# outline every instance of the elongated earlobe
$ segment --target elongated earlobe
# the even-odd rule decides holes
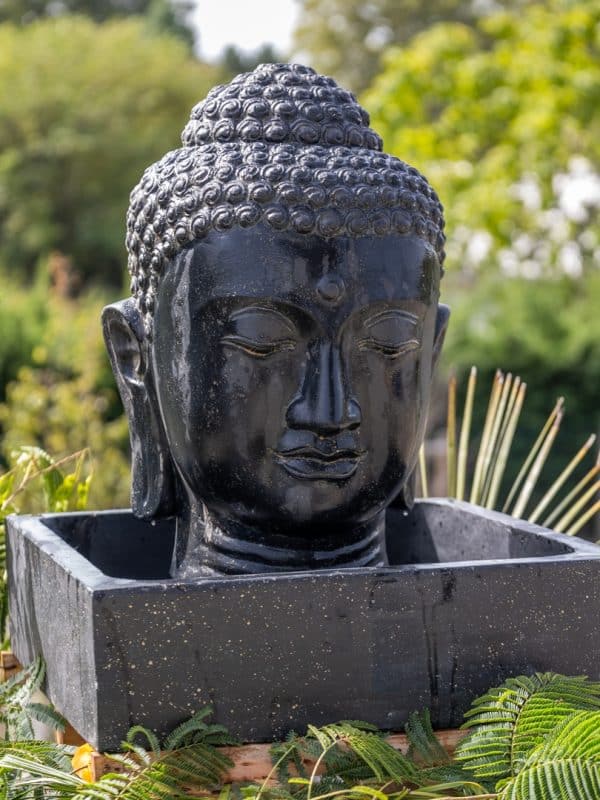
[[[102,318],[104,336],[111,364],[128,420],[132,455],[132,481],[131,498],[132,510],[136,516],[148,519],[168,516],[173,513],[175,497],[174,472],[158,408],[152,377],[147,364],[144,332],[141,317],[132,300],[128,299],[106,307],[103,311]]]

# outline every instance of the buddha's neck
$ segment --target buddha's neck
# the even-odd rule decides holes
[[[356,528],[336,535],[303,537],[278,534],[269,535],[230,519],[218,518],[202,506],[197,509],[187,506],[183,515],[177,517],[175,553],[172,576],[178,578],[260,573],[274,573],[344,567],[384,566],[387,562],[384,540],[385,532],[385,512]]]

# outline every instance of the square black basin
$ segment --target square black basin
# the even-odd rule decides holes
[[[600,678],[600,547],[458,501],[439,499],[418,502],[409,516],[390,509],[387,524],[390,566],[192,580],[169,580],[167,571],[173,544],[173,522],[146,523],[126,511],[10,517],[8,531],[12,648],[23,664],[39,653],[47,660],[47,695],[83,737],[100,749],[115,748],[134,722],[164,733],[207,703],[213,704],[216,719],[244,741],[273,741],[288,731],[343,718],[363,719],[389,730],[401,730],[410,712],[429,706],[435,727],[456,727],[474,697],[511,675],[546,670]]]

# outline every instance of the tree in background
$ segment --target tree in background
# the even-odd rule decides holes
[[[17,24],[27,24],[45,17],[56,17],[67,14],[82,14],[98,22],[103,22],[110,18],[134,15],[145,15],[150,29],[156,32],[176,35],[192,47],[194,43],[194,32],[187,19],[194,5],[192,0],[0,0],[0,22],[11,22]]]
[[[230,80],[238,74],[251,71],[257,66],[262,63],[277,63],[284,60],[283,55],[274,48],[273,44],[264,44],[256,50],[248,53],[235,45],[231,44],[225,47],[219,61],[222,72],[222,81],[226,82]]]
[[[460,0],[299,0],[302,8],[295,34],[294,48],[300,52],[307,54],[309,63],[318,70],[334,77],[346,87],[358,93],[368,87],[381,68],[381,55],[388,47],[405,44],[418,33],[439,22],[452,21],[471,23],[492,7],[497,9],[505,3],[474,0],[467,2]],[[514,7],[526,5],[526,0],[517,0],[507,3]]]
[[[150,34],[143,20],[131,19],[96,24],[82,17],[63,16],[53,20],[43,20],[24,27],[0,25],[0,266],[26,275],[39,259],[56,250],[70,257],[79,272],[100,282],[122,285],[124,274],[124,222],[129,193],[146,166],[180,143],[180,134],[192,107],[214,83],[217,70],[193,59],[184,44],[171,36]]]
[[[383,70],[362,100],[372,114],[372,124],[383,136],[386,149],[420,168],[439,191],[446,209],[449,235],[445,297],[455,310],[447,341],[446,362],[463,372],[474,362],[488,385],[495,366],[520,373],[529,385],[526,426],[533,432],[560,393],[567,397],[566,433],[558,441],[563,457],[600,425],[598,394],[600,383],[600,90],[600,6],[593,2],[553,2],[493,14],[470,26],[443,23],[419,35],[404,47],[386,52]]]

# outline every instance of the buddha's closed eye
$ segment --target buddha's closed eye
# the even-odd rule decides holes
[[[240,350],[254,357],[263,358],[282,351],[295,349],[297,342],[297,331],[293,323],[285,316],[276,310],[264,307],[255,306],[237,310],[230,315],[228,322],[229,332],[221,338],[221,343],[226,346]]]
[[[407,312],[395,309],[381,312],[367,319],[364,325],[367,335],[358,340],[358,348],[363,351],[373,351],[387,358],[396,358],[421,348],[421,337],[420,324],[417,317]]]

